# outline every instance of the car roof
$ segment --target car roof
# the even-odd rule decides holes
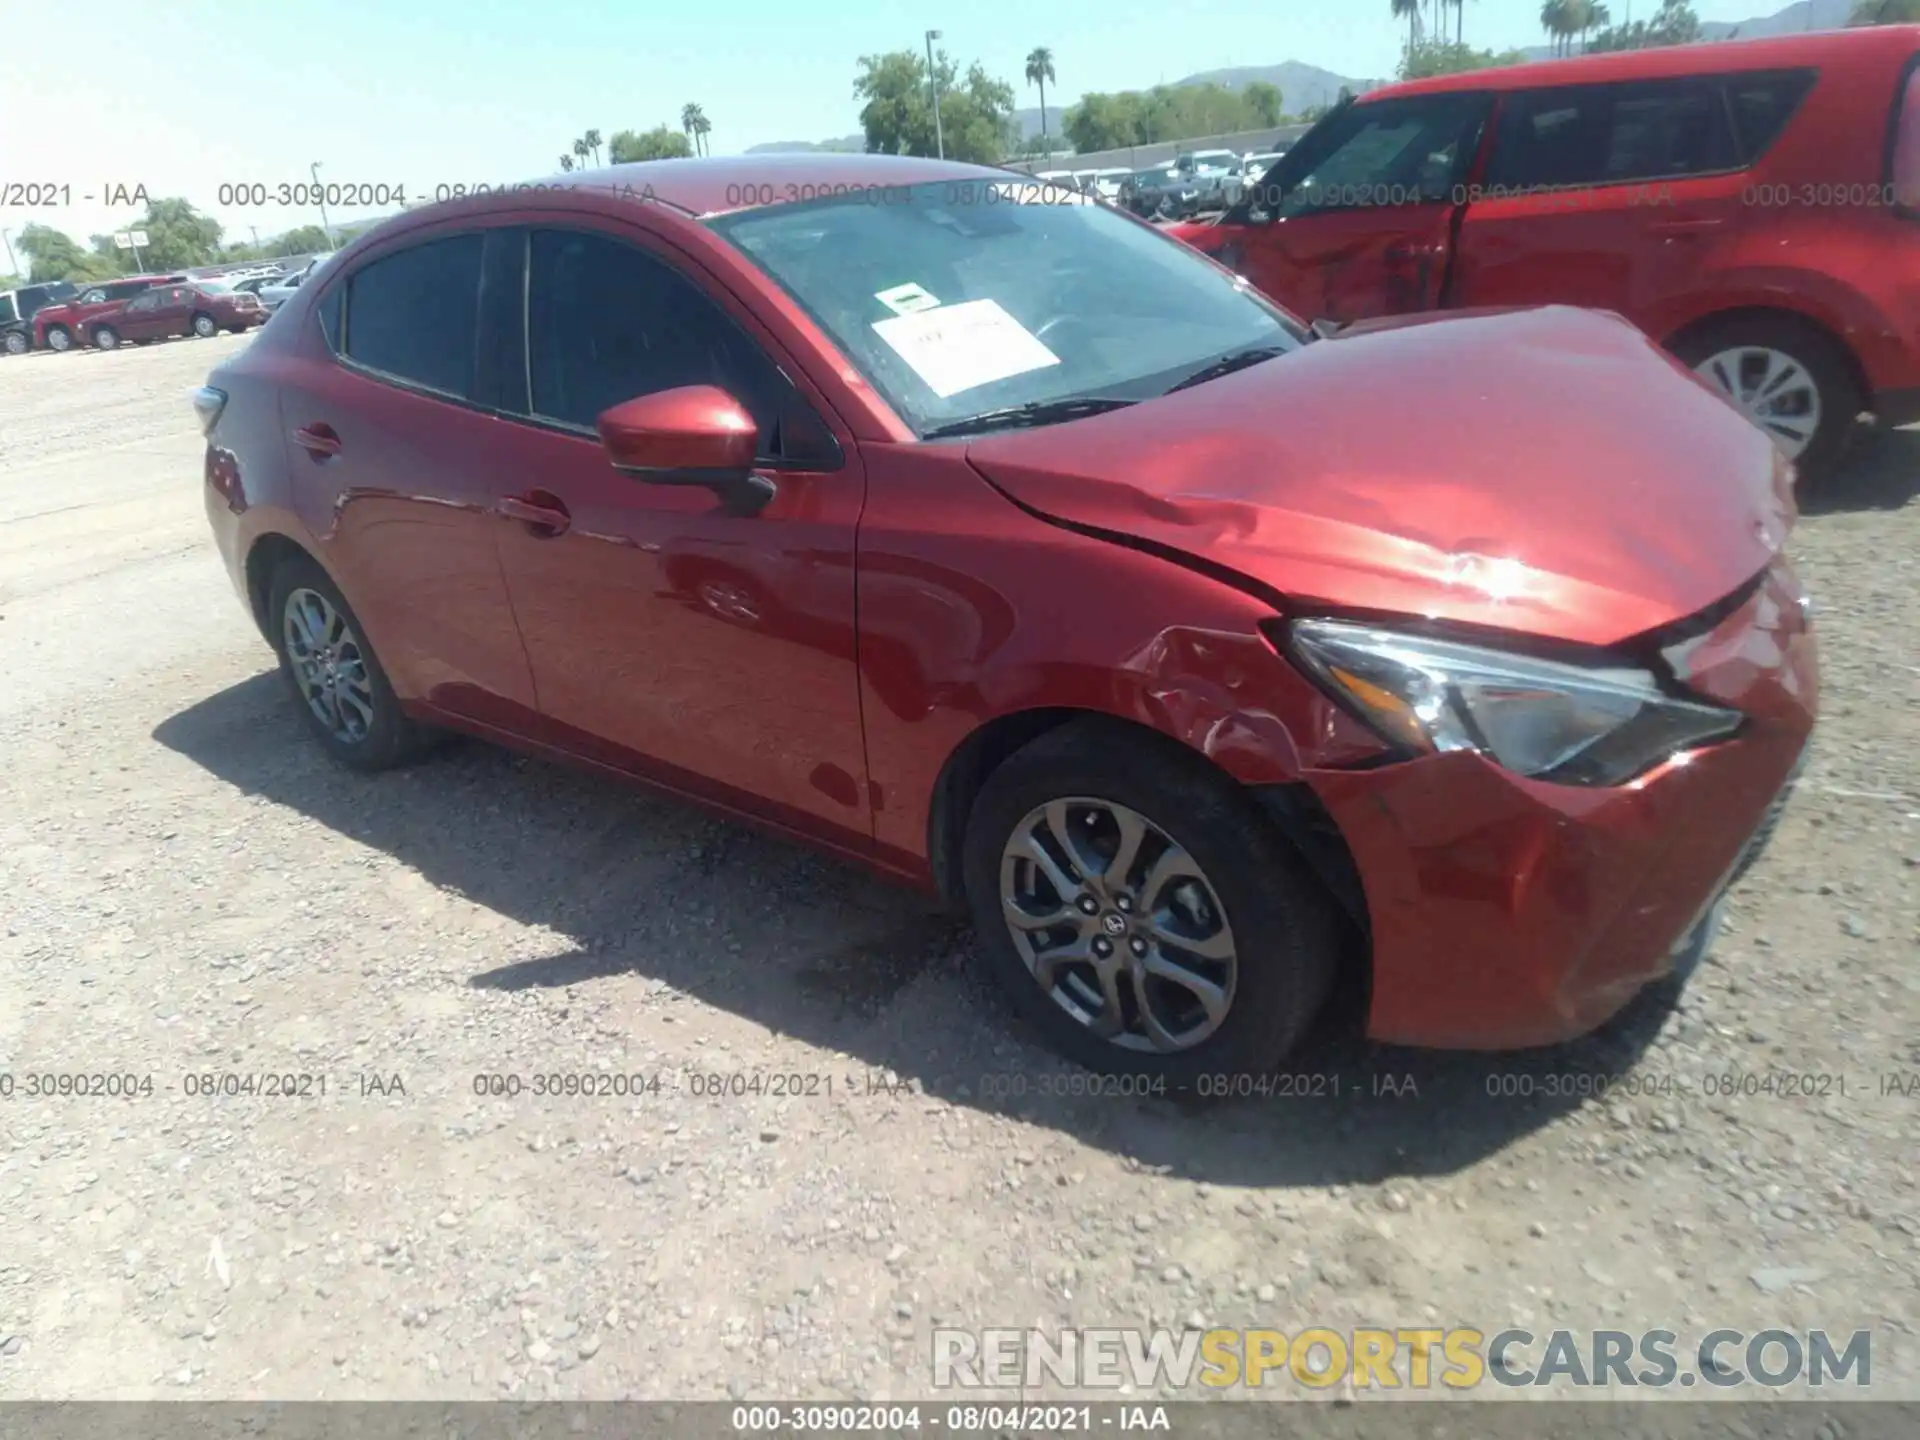
[[[1356,98],[1362,104],[1417,95],[1464,91],[1502,91],[1795,67],[1920,49],[1920,25],[1899,25],[1816,32],[1777,37],[1715,41],[1540,61],[1386,85]]]
[[[531,190],[605,191],[617,203],[662,203],[694,218],[762,207],[788,199],[797,191],[803,197],[844,186],[851,188],[908,185],[948,179],[1025,179],[1024,174],[999,168],[917,157],[835,152],[781,152],[712,157],[692,157],[618,164],[589,171],[567,172],[415,209],[367,233],[391,234],[458,213],[478,213],[525,203]]]

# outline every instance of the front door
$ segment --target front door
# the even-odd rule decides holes
[[[1231,229],[1219,257],[1300,318],[1343,322],[1424,310],[1436,306],[1445,279],[1462,181],[1475,155],[1491,108],[1491,96],[1475,91],[1343,106],[1300,140],[1241,200],[1222,223]]]
[[[162,333],[161,307],[165,299],[165,290],[157,287],[142,292],[126,303],[117,314],[108,314],[95,321],[95,325],[113,329],[121,340],[143,340],[155,338]]]
[[[551,740],[590,758],[857,848],[870,840],[854,627],[854,541],[864,490],[856,453],[840,444],[816,407],[707,289],[709,282],[633,232],[586,228],[534,229],[528,267],[529,415],[500,453],[520,474],[519,506],[500,532],[502,561]],[[635,396],[703,383],[732,393],[761,423],[761,464],[777,493],[758,514],[730,514],[712,491],[695,486],[648,483],[612,469],[593,428],[600,412]]]

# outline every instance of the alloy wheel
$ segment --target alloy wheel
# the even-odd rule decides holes
[[[332,736],[348,745],[365,741],[374,722],[374,695],[366,661],[357,636],[328,598],[309,588],[297,588],[288,594],[283,613],[282,637],[294,680],[316,717]]]
[[[1822,399],[1818,384],[1806,366],[1785,351],[1762,346],[1744,345],[1719,351],[1697,364],[1694,371],[1733,401],[1753,422],[1767,432],[1791,459],[1798,459],[1813,442],[1823,419]]]
[[[1237,956],[1233,932],[1216,891],[1192,855],[1147,817],[1115,801],[1071,796],[1036,807],[1015,828],[1001,853],[1001,908],[1017,950],[1035,980],[1057,1005],[1095,1034],[1121,1048],[1162,1053],[1186,1051],[1211,1037],[1227,1019],[1236,992]]]

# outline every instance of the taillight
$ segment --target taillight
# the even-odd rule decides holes
[[[1896,209],[1910,218],[1920,218],[1920,59],[1909,66],[1902,92],[1896,96],[1895,137],[1891,156],[1889,180]]]
[[[192,403],[204,435],[210,435],[221,415],[228,398],[226,392],[210,386],[203,386],[194,391]]]

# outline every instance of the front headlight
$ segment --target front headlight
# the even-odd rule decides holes
[[[1740,713],[1666,694],[1651,673],[1633,668],[1591,668],[1345,622],[1311,619],[1294,623],[1287,632],[1291,652],[1311,676],[1392,742],[1419,754],[1472,749],[1523,776],[1582,786],[1620,785],[1676,753],[1731,735],[1743,723]]]

